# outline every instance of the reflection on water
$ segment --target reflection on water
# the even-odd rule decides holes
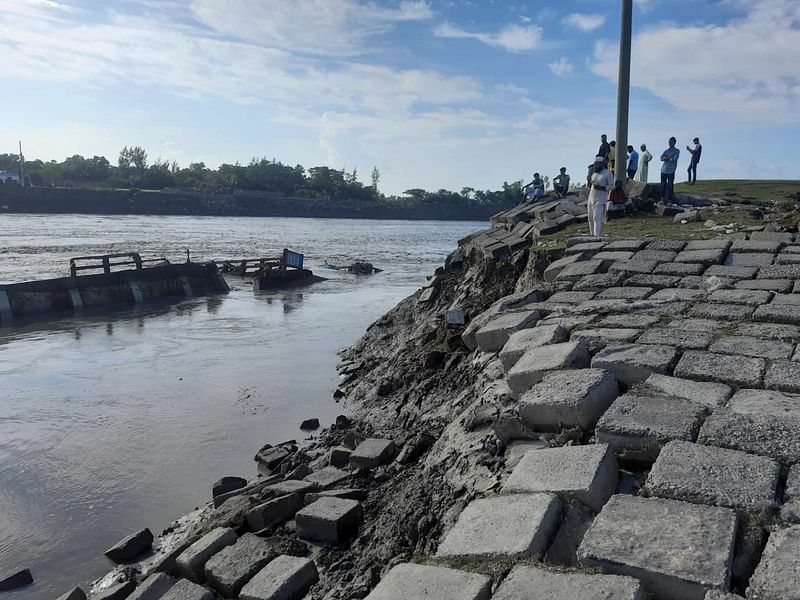
[[[103,314],[86,312],[53,322],[27,322],[0,329],[0,562],[3,571],[30,566],[37,583],[8,597],[27,600],[50,599],[103,573],[109,566],[101,552],[125,535],[145,525],[158,532],[175,517],[208,500],[211,482],[224,475],[254,476],[253,451],[265,443],[304,436],[297,428],[302,419],[318,417],[323,424],[331,421],[339,408],[330,397],[336,383],[336,350],[355,342],[367,325],[415,289],[455,245],[457,239],[482,226],[475,223],[425,223],[291,219],[240,219],[171,217],[1,216],[0,221],[0,280],[5,282],[62,275],[72,255],[133,250],[184,259],[182,247],[191,247],[193,259],[269,255],[286,246],[306,253],[309,267],[331,279],[300,291],[253,294],[251,280],[228,278],[232,291],[228,296],[188,299],[175,305],[153,305]],[[338,262],[361,255],[387,271],[369,278],[320,269],[325,258]]]

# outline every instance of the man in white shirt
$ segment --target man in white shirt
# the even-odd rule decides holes
[[[587,183],[590,189],[587,205],[588,220],[590,229],[590,234],[598,237],[602,235],[602,230],[605,220],[606,204],[608,200],[609,192],[614,188],[614,178],[610,171],[606,168],[606,163],[604,157],[596,156],[593,166],[592,172],[587,179]]]

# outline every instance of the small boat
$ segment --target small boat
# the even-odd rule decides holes
[[[374,266],[372,263],[358,259],[354,261],[349,265],[335,265],[326,261],[323,266],[326,268],[337,270],[354,274],[373,274],[382,272],[383,270]]]

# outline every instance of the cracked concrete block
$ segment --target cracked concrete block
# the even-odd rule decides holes
[[[320,489],[329,489],[333,487],[339,487],[352,477],[350,472],[332,466],[328,466],[312,473],[304,478],[304,481],[314,484]]]
[[[612,446],[620,460],[643,463],[652,463],[656,459],[663,446],[672,440],[695,441],[703,421],[708,411],[706,406],[686,399],[663,396],[646,396],[627,394],[619,397],[599,420],[595,429],[596,440],[600,443],[606,443]]]
[[[481,560],[515,559],[541,556],[546,549],[559,524],[561,505],[555,494],[513,494],[505,496],[497,496],[473,500],[462,512],[456,523],[444,537],[438,548],[437,557],[454,559]]]
[[[742,304],[698,303],[689,308],[688,316],[695,318],[710,319],[719,319],[731,321],[741,321],[749,318],[754,313],[754,308],[752,305]]]
[[[675,259],[675,263],[690,263],[708,266],[716,264],[718,265],[723,263],[727,254],[723,249],[691,250],[687,249],[679,253]]]
[[[309,590],[319,579],[318,572],[313,560],[285,555],[281,555],[274,559],[259,571],[243,588],[239,596],[240,600],[301,600]]]
[[[659,265],[658,261],[652,260],[618,260],[609,267],[609,271],[617,271],[629,274],[648,274],[653,273],[654,269]]]
[[[672,500],[616,495],[610,499],[587,532],[578,552],[582,566],[599,568],[604,572],[638,578],[656,600],[702,600],[709,588],[725,592],[729,589],[737,522],[736,513],[730,509],[697,505]]]
[[[704,289],[694,289],[679,287],[681,288],[665,288],[658,291],[653,294],[650,299],[652,301],[672,301],[695,300],[698,298],[704,297],[709,293]]]
[[[366,600],[489,600],[491,593],[491,579],[484,575],[443,567],[404,563],[395,566],[387,573],[371,593],[367,596]]]
[[[616,379],[610,372],[599,369],[581,369],[560,371],[545,375],[542,381],[534,386],[521,397],[519,405],[519,414],[524,423],[536,431],[556,431],[563,427],[568,428],[578,426],[587,431],[592,429],[600,417],[615,400],[619,392]]]
[[[493,596],[493,600],[566,600],[645,600],[645,594],[640,582],[635,578],[616,575],[577,573],[554,572],[530,565],[517,565],[503,582]]]
[[[700,504],[725,507],[739,511],[742,515],[765,516],[777,505],[777,488],[781,471],[780,465],[775,461],[765,457],[752,455],[744,452],[680,441],[673,441],[666,444],[661,451],[648,476],[644,488],[649,495]]]
[[[622,286],[624,287],[611,287],[600,293],[597,297],[599,299],[616,299],[639,300],[643,300],[653,293],[654,288],[644,287]]]
[[[711,345],[710,349],[712,352],[763,358],[770,359],[790,359],[794,348],[794,344],[775,340],[758,338],[745,336],[726,336],[718,339]]]
[[[703,381],[714,381],[739,387],[759,387],[766,368],[766,360],[759,358],[727,355],[688,349],[683,355],[677,365],[674,374],[678,377]]]
[[[698,443],[741,451],[768,457],[787,465],[791,465],[800,462],[800,396],[767,390],[748,390],[739,390],[729,401],[727,406],[714,412],[704,423],[698,436]]]
[[[574,331],[571,336],[572,341],[578,340],[584,342],[589,349],[591,354],[610,344],[616,344],[632,342],[641,334],[641,330],[626,328],[593,328]]]
[[[757,290],[729,289],[731,290],[717,290],[710,295],[709,301],[713,303],[730,304],[744,304],[750,306],[757,306],[769,302],[771,295],[769,291]]]
[[[709,382],[701,382],[658,374],[652,374],[645,382],[645,387],[665,395],[690,400],[706,406],[712,411],[717,408],[723,406],[733,393],[732,387],[724,384]]]
[[[546,268],[543,275],[546,282],[554,282],[563,269],[570,265],[587,259],[590,254],[582,252],[576,252],[578,253],[569,254],[564,257],[554,261]]]
[[[582,277],[575,282],[573,286],[573,290],[578,291],[597,291],[609,288],[620,284],[626,275],[620,272],[607,272]]]
[[[275,558],[276,552],[266,541],[252,534],[248,533],[240,537],[235,544],[228,546],[207,561],[204,570],[208,584],[225,597],[232,598],[236,596],[244,585],[262,568],[271,560]]]
[[[569,332],[559,324],[545,325],[540,322],[537,327],[521,330],[512,334],[500,352],[499,357],[506,371],[511,369],[525,352],[532,348],[568,341]]]
[[[578,341],[564,342],[530,349],[521,357],[508,373],[508,385],[517,394],[523,393],[542,380],[547,371],[575,368],[583,368],[589,365],[589,355],[586,345]]]
[[[191,581],[201,583],[205,581],[204,567],[207,561],[222,549],[235,543],[238,537],[232,528],[218,527],[206,534],[182,552],[176,559],[176,564],[181,574]]]
[[[748,600],[792,600],[798,598],[798,590],[800,590],[800,569],[798,569],[798,556],[800,556],[800,526],[794,526],[784,529],[779,529],[772,531],[758,566],[750,580],[747,595]]]
[[[659,323],[661,319],[658,315],[643,313],[637,313],[633,314],[626,314],[606,315],[598,324],[603,327],[636,328],[642,329],[650,327]]]
[[[571,304],[579,304],[588,300],[591,300],[597,293],[593,291],[561,291],[555,293],[548,298],[548,302],[564,303]]]
[[[591,367],[609,370],[622,382],[629,386],[647,379],[652,373],[669,374],[678,356],[678,350],[670,346],[639,344],[623,344],[619,345],[608,346],[595,355],[591,363]]]
[[[608,261],[602,260],[591,259],[589,260],[575,262],[565,267],[556,277],[556,281],[576,281],[588,275],[593,275],[607,271]]]
[[[619,469],[613,450],[606,444],[590,444],[592,445],[555,448],[532,451],[526,454],[515,468],[502,488],[503,494],[536,493],[556,493],[563,501],[577,500],[597,513],[616,489]]]
[[[708,347],[712,339],[712,334],[704,331],[699,331],[689,328],[667,327],[653,328],[646,331],[639,337],[638,344],[656,344],[672,346],[683,349],[704,349]]]
[[[274,498],[255,506],[245,514],[245,519],[250,530],[256,532],[276,524],[290,520],[303,505],[303,494],[296,493],[292,493]]]
[[[539,313],[535,310],[504,313],[495,316],[483,327],[476,332],[475,339],[478,346],[483,352],[496,352],[500,350],[514,332],[535,326],[540,317]]]

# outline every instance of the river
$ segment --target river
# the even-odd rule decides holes
[[[415,290],[466,234],[482,227],[483,223],[256,218],[53,215],[1,215],[0,220],[0,283],[66,275],[70,256],[131,251],[183,261],[188,247],[193,260],[277,255],[284,246],[305,253],[307,266],[330,280],[286,293],[254,294],[249,281],[228,277],[232,290],[227,296],[187,299],[179,303],[0,328],[0,573],[29,566],[36,583],[8,596],[17,600],[51,600],[76,584],[84,585],[111,568],[102,551],[126,535],[145,526],[157,534],[175,518],[210,500],[211,483],[223,475],[255,476],[254,452],[264,444],[305,437],[297,427],[303,419],[317,416],[324,427],[342,410],[331,397],[336,385],[336,351],[355,342],[371,322]],[[359,256],[386,270],[373,276],[355,276],[320,268],[325,259],[341,262]]]

